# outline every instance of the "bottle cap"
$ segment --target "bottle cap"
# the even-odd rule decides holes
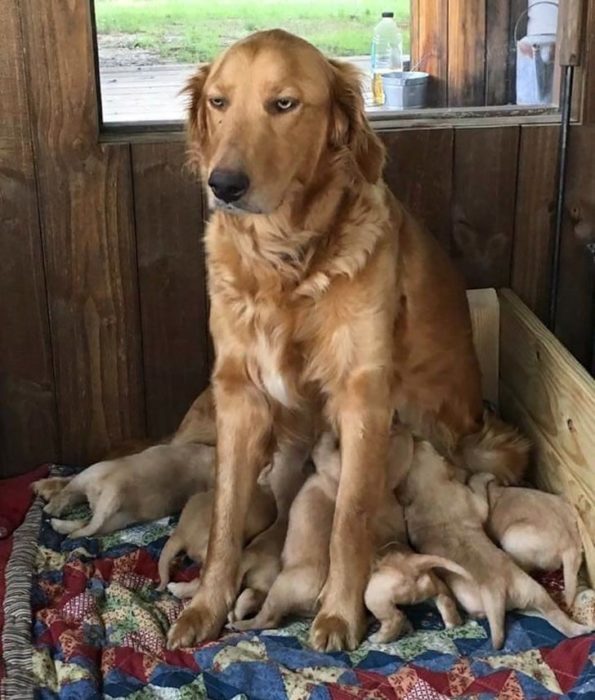
[[[385,18],[393,18],[394,16],[394,12],[386,11],[388,12],[382,12],[382,17]]]

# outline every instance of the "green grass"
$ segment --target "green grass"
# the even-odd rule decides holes
[[[369,54],[372,31],[383,10],[392,9],[403,31],[404,47],[407,52],[409,44],[408,24],[410,0],[126,0],[95,0],[95,10],[99,37],[106,35],[121,35],[121,45],[130,48],[144,48],[157,54],[163,61],[190,62],[210,60],[222,49],[251,32],[267,28],[280,27],[306,38],[328,54],[340,56]]]

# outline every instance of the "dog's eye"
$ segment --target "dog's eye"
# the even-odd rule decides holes
[[[208,101],[209,101],[210,105],[216,109],[223,109],[227,104],[227,102],[225,98],[217,96],[213,97],[210,97]]]
[[[295,108],[298,103],[296,99],[290,98],[280,98],[275,101],[275,107],[278,112],[286,112],[291,110]]]

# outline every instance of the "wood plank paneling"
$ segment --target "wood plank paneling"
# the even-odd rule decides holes
[[[200,184],[184,171],[185,147],[181,144],[133,145],[133,166],[143,346],[145,389],[148,433],[150,437],[160,438],[175,430],[192,402],[208,383],[209,375],[204,257],[202,248],[203,218]]]
[[[25,30],[26,57],[33,114],[42,224],[61,437],[61,458],[69,462],[84,462],[101,457],[113,444],[145,434],[140,328],[129,145],[105,146],[98,144],[97,103],[89,2],[49,2],[40,4],[35,0],[23,0],[20,4]]]
[[[513,252],[511,286],[524,302],[545,322],[548,315],[550,295],[550,272],[555,208],[557,160],[559,127],[555,126],[522,127],[519,155],[514,244]]]
[[[486,43],[485,50],[486,54],[485,69],[485,92],[484,105],[501,105],[506,104],[509,91],[508,83],[509,77],[509,61],[511,49],[510,34],[510,4],[501,0],[486,0]]]
[[[513,240],[519,127],[503,127],[486,129],[457,129],[455,133],[453,211],[453,236],[455,257],[464,273],[469,287],[508,286],[510,279],[510,264]]]
[[[430,76],[428,91],[428,106],[435,107],[445,107],[448,103],[448,0],[411,0],[411,10],[413,23],[411,39],[412,47],[412,67],[428,72]]]
[[[587,247],[587,243],[595,243],[595,137],[595,126],[573,126],[570,135],[565,214],[561,244],[559,293],[555,327],[556,335],[583,364],[590,367],[593,352],[595,280],[595,265],[592,256]]]
[[[42,462],[54,460],[57,455],[57,421],[44,275],[38,214],[30,120],[24,70],[22,36],[16,0],[7,0],[0,4],[0,23],[4,37],[0,45],[0,85],[1,103],[0,138],[0,477],[25,472]]]
[[[457,0],[448,4],[448,105],[454,107],[483,105],[484,101],[485,53],[486,0]]]
[[[382,135],[387,151],[387,164],[385,170],[385,179],[396,197],[404,203],[429,229],[442,243],[448,252],[451,248],[452,236],[450,215],[452,190],[453,154],[454,132],[451,128],[418,130],[410,129],[387,133]]]

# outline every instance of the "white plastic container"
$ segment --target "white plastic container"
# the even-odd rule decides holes
[[[403,70],[402,47],[402,35],[395,22],[393,12],[383,12],[381,21],[376,26],[374,30],[371,49],[372,91],[374,105],[383,105],[385,101],[382,79],[384,74]]]
[[[520,15],[515,27],[515,34],[517,54],[516,67],[516,104],[521,105],[551,105],[553,98],[553,81],[555,65],[557,16],[558,12],[557,2],[553,0],[529,0],[528,9]],[[528,13],[528,34],[519,40],[517,34],[521,18]]]

